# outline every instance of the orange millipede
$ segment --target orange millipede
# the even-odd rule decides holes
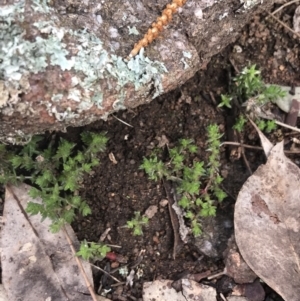
[[[136,55],[137,55],[141,48],[144,47],[148,46],[153,40],[157,38],[159,34],[163,29],[163,27],[169,23],[172,19],[172,15],[176,12],[178,8],[183,6],[186,2],[188,0],[172,0],[172,3],[168,4],[167,5],[165,9],[163,10],[162,15],[157,18],[156,22],[152,23],[151,28],[149,28],[147,32],[141,40],[137,43],[134,46],[128,57],[128,60]]]

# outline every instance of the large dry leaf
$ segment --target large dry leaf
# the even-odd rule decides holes
[[[63,232],[52,234],[49,230],[50,221],[46,220],[41,222],[41,216],[28,216],[25,210],[27,203],[32,200],[28,195],[29,186],[23,184],[17,187],[11,186],[6,191],[5,197],[4,216],[5,223],[2,229],[1,238],[1,245],[2,281],[7,292],[10,301],[15,301],[19,300],[26,301],[41,300],[62,301],[66,300],[71,301],[86,301],[91,300],[89,293],[82,276],[79,270]],[[86,272],[92,284],[92,279],[91,270],[88,264],[83,263]],[[66,228],[73,242],[76,242],[76,237],[70,226]]]
[[[300,244],[300,172],[298,167],[287,158],[285,156],[283,150],[283,141],[275,146],[270,150],[268,159],[266,164],[259,167],[257,170],[246,182],[239,193],[235,208],[235,230],[236,242],[243,257],[247,263],[256,274],[271,287],[276,291],[287,301],[295,301],[300,300],[300,270],[299,266]]]

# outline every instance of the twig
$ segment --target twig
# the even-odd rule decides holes
[[[244,148],[242,147],[241,146],[241,150],[242,156],[243,158],[247,168],[251,176],[253,173],[250,166],[245,154]]]
[[[234,69],[237,75],[238,74],[240,73],[240,72],[238,68],[236,66],[234,61],[230,58],[229,59],[229,60]]]
[[[179,233],[178,235],[179,229],[179,222],[177,218],[176,214],[172,206],[174,204],[174,200],[171,195],[170,190],[170,183],[163,180],[163,182],[164,190],[165,190],[168,201],[168,206],[171,222],[173,230],[174,237],[173,252],[172,256],[175,261],[177,250],[178,245],[179,247],[180,240]]]
[[[211,98],[214,105],[219,109],[218,106],[218,104],[212,92],[210,91],[209,93]]]
[[[109,244],[105,244],[108,246],[114,248],[122,248],[122,246]]]
[[[294,137],[295,136],[296,137],[300,135],[300,133],[288,132],[290,133],[284,133],[284,137],[288,137],[293,136]]]
[[[97,297],[91,284],[90,283],[88,278],[85,272],[81,261],[76,255],[76,251],[74,247],[70,237],[64,225],[62,229],[64,233],[71,250],[75,258],[77,264],[85,281],[87,287],[92,297],[93,301],[97,301]]]
[[[293,0],[289,2],[284,4],[277,9],[270,14],[273,15],[274,15],[285,7],[297,2],[299,2],[300,0]]]
[[[122,123],[128,126],[133,128],[133,126],[127,123],[114,115],[112,115],[113,117]]]
[[[279,121],[274,120],[276,121],[275,122],[276,124],[281,126],[292,130],[298,132],[300,132],[300,129],[296,127],[290,126],[286,124]]]
[[[112,228],[107,228],[101,235],[99,239],[99,242],[103,242],[106,238],[111,229]]]
[[[228,141],[221,143],[221,146],[226,145],[240,146],[246,148],[260,150],[262,150],[262,147],[249,145],[238,142],[235,142]]]
[[[213,177],[214,176],[210,177],[204,189],[202,190],[201,195],[202,196],[206,194],[207,194],[209,188],[210,188],[212,181]]]
[[[125,283],[127,282],[120,282],[118,283],[112,284],[109,286],[113,287],[117,287],[123,285],[127,284]]]
[[[283,152],[286,154],[299,154],[300,152],[300,150],[287,150]]]
[[[240,146],[246,148],[258,150],[263,150],[263,148],[258,146],[253,146],[245,144],[244,144],[237,142],[233,142],[227,141],[229,142],[224,142],[220,145],[222,146],[223,145],[229,145]],[[300,150],[285,150],[284,153],[287,154],[296,154],[300,153]]]
[[[90,265],[104,273],[111,278],[117,282],[120,283],[122,282],[116,278],[106,271],[99,267],[95,265],[90,263]]]
[[[138,258],[135,263],[131,266],[130,267],[131,270],[137,267],[142,261],[144,257],[143,255],[145,254],[145,249],[142,249],[139,253]]]
[[[209,280],[211,280],[221,276],[226,275],[227,271],[226,266],[223,271],[216,273],[206,278]]]
[[[299,38],[300,38],[300,34],[299,34],[295,31],[292,29],[287,25],[275,16],[267,11],[265,12],[269,13],[267,14],[273,18],[280,24],[288,30],[292,32],[294,34]]]

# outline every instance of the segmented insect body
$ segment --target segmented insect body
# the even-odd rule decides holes
[[[168,4],[167,5],[165,9],[163,11],[161,16],[157,18],[156,22],[152,23],[151,28],[149,28],[147,32],[141,40],[137,43],[134,46],[128,57],[128,59],[132,58],[133,57],[139,52],[142,47],[145,47],[149,45],[152,41],[158,37],[159,33],[163,30],[164,26],[168,24],[172,19],[172,15],[176,12],[178,8],[183,6],[186,2],[188,0],[172,0],[172,3]]]

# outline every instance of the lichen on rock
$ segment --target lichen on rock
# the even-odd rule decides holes
[[[46,1],[35,0],[31,2],[22,0],[14,4],[2,6],[0,10],[0,89],[1,93],[0,104],[0,112],[5,115],[11,115],[18,102],[24,101],[23,96],[32,93],[33,87],[28,83],[33,80],[32,74],[36,74],[41,82],[37,82],[38,98],[31,100],[43,104],[49,116],[54,117],[60,122],[67,119],[77,118],[82,111],[89,110],[94,106],[101,110],[104,95],[110,89],[117,90],[116,100],[112,109],[124,107],[125,85],[133,85],[136,90],[145,85],[149,85],[149,90],[154,87],[154,97],[162,93],[161,75],[167,72],[166,67],[158,61],[152,61],[143,55],[143,51],[135,58],[127,62],[121,57],[110,53],[104,48],[101,40],[93,33],[86,30],[78,30],[62,27],[55,13],[54,9],[49,7]],[[64,72],[65,77],[64,84],[58,85],[42,82],[43,74],[51,73],[52,77],[55,72]],[[103,88],[104,82],[110,82]],[[53,93],[49,95],[50,88]]]
[[[43,132],[47,130],[61,130],[70,125],[81,126],[106,117],[116,110],[135,107],[148,102],[159,94],[175,89],[189,79],[200,69],[205,68],[212,55],[216,54],[235,39],[258,5],[246,11],[242,8],[238,15],[233,13],[236,4],[235,0],[225,1],[207,0],[189,1],[175,14],[170,26],[163,31],[160,39],[157,39],[130,61],[123,60],[140,37],[133,34],[129,35],[129,31],[143,33],[156,18],[160,16],[169,1],[163,0],[148,1],[138,0],[134,6],[131,0],[119,1],[118,5],[112,0],[101,1],[93,0],[65,0],[61,1],[45,0],[11,0],[0,2],[0,108],[1,123],[0,130],[0,140],[9,137],[10,142],[22,132],[22,136]],[[260,7],[266,8],[272,5],[265,1]]]

